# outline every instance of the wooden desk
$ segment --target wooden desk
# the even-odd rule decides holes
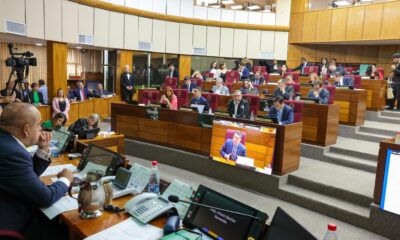
[[[125,134],[127,138],[156,144],[201,154],[201,155],[210,156],[210,149],[212,134],[212,129],[200,127],[198,123],[198,113],[175,110],[160,109],[159,120],[146,119],[146,107],[124,104],[112,103],[112,129],[117,132]],[[300,156],[302,123],[291,124],[284,126],[268,123],[236,119],[234,121],[250,124],[277,128],[275,151],[274,156],[273,173],[282,175],[298,169]],[[232,122],[232,118],[217,117]]]
[[[79,151],[84,149],[82,149],[82,145],[93,144],[97,146],[103,147],[108,149],[119,153],[123,155],[125,155],[125,137],[123,134],[115,133],[117,134],[109,135],[100,135],[93,139],[84,139],[78,140],[77,145],[78,143],[78,153]]]
[[[42,121],[44,122],[52,118],[51,111],[51,106],[47,105],[42,105],[37,107],[39,111],[40,112],[42,117]]]
[[[361,84],[363,90],[364,88],[367,92],[367,99],[366,106],[367,110],[372,111],[381,111],[385,110],[386,102],[387,80],[380,80],[362,79]]]
[[[394,151],[400,151],[400,145],[398,144],[394,144],[394,138],[384,140],[380,142],[380,147],[379,151],[377,168],[376,173],[375,181],[374,194],[374,198],[373,202],[379,206],[380,206],[381,202],[382,192],[383,185],[385,172],[387,153],[388,149],[390,149]]]

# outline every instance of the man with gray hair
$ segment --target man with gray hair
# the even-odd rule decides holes
[[[250,117],[250,109],[248,101],[247,101],[242,98],[242,94],[240,90],[236,90],[233,94],[233,99],[230,100],[228,104],[228,108],[227,110],[232,117],[237,118],[244,118],[249,119]]]
[[[87,118],[81,118],[77,120],[77,121],[68,128],[68,130],[74,133],[79,135],[80,132],[84,130],[93,129],[97,128],[100,118],[98,114],[92,114]]]
[[[212,91],[214,93],[220,95],[229,95],[229,89],[227,87],[223,85],[223,80],[222,78],[218,78],[217,77],[215,86],[213,86]]]
[[[287,86],[286,84],[286,80],[284,79],[282,79],[277,82],[278,86],[275,90],[274,95],[276,97],[280,97],[284,99],[284,100],[288,100],[293,98],[294,90],[293,86]]]
[[[130,71],[130,67],[129,65],[125,65],[124,67],[124,71],[121,75],[120,77],[121,89],[122,97],[124,101],[131,101],[134,93],[134,77],[132,73]]]
[[[36,208],[45,208],[50,206],[64,196],[73,178],[73,174],[70,170],[64,169],[57,176],[57,181],[52,184],[47,186],[41,181],[39,177],[51,163],[49,151],[51,137],[51,133],[42,131],[41,124],[41,115],[37,108],[32,105],[24,103],[11,103],[5,107],[0,119],[0,229],[18,232],[27,239],[48,239],[48,233],[54,231],[53,227],[45,226],[51,223],[47,220],[39,223],[40,219],[44,219],[42,215],[35,215]],[[39,148],[33,156],[25,149],[36,144]]]

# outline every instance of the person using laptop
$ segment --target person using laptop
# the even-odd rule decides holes
[[[318,80],[314,83],[313,89],[310,90],[308,94],[308,98],[316,99],[318,100],[320,104],[328,104],[330,95],[329,91],[322,87],[323,85],[322,81]]]
[[[231,160],[236,161],[238,157],[239,156],[243,157],[247,157],[246,150],[246,148],[241,142],[243,135],[244,134],[240,131],[236,131],[233,135],[232,139],[227,139],[223,145],[220,151],[221,157],[222,157],[227,160]]]
[[[76,134],[78,134],[85,130],[94,129],[98,128],[99,116],[98,114],[92,114],[87,118],[81,118],[76,121],[71,125],[69,126],[68,130],[73,133]]]
[[[209,111],[209,104],[206,98],[204,98],[201,94],[202,92],[201,87],[197,87],[192,90],[193,96],[190,103],[192,105],[204,105],[203,113]]]
[[[276,117],[278,121],[279,125],[285,125],[290,124],[294,122],[294,112],[292,108],[286,104],[284,103],[284,99],[280,97],[278,97],[273,100],[273,105],[270,109],[268,116],[268,117],[272,118]]]

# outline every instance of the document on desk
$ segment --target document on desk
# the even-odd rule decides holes
[[[162,229],[149,224],[143,225],[137,222],[131,217],[126,220],[107,229],[86,238],[84,240],[113,240],[117,239],[136,240],[155,240],[161,238],[163,235],[163,231]]]
[[[78,203],[76,199],[72,198],[69,196],[65,196],[61,198],[51,206],[47,208],[41,208],[41,211],[51,220],[58,215],[64,212],[78,209]],[[75,194],[74,197],[77,197],[77,194]]]
[[[49,166],[41,175],[41,177],[46,176],[52,175],[56,175],[60,172],[65,168],[72,171],[72,172],[76,172],[77,170],[77,169],[74,165],[70,164],[62,164],[64,165],[59,165]]]
[[[138,194],[144,191],[145,187],[148,185],[150,177],[150,169],[144,166],[137,163],[134,163],[130,169],[132,173],[131,177],[128,184],[128,188],[133,189],[133,194]]]

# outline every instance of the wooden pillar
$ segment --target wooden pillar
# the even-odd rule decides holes
[[[180,55],[179,58],[179,65],[178,70],[179,68],[179,73],[180,79],[178,80],[183,80],[185,76],[189,76],[190,77],[191,72],[192,56],[188,55]]]
[[[50,102],[56,95],[57,89],[61,88],[64,92],[64,95],[67,96],[67,44],[65,43],[54,42],[48,41],[47,44],[47,78],[48,95]]]
[[[121,95],[120,81],[120,77],[121,75],[124,71],[124,67],[125,65],[129,65],[130,67],[130,71],[132,71],[133,57],[134,53],[133,51],[119,50],[117,54],[117,63],[116,80],[115,84],[116,94]]]

